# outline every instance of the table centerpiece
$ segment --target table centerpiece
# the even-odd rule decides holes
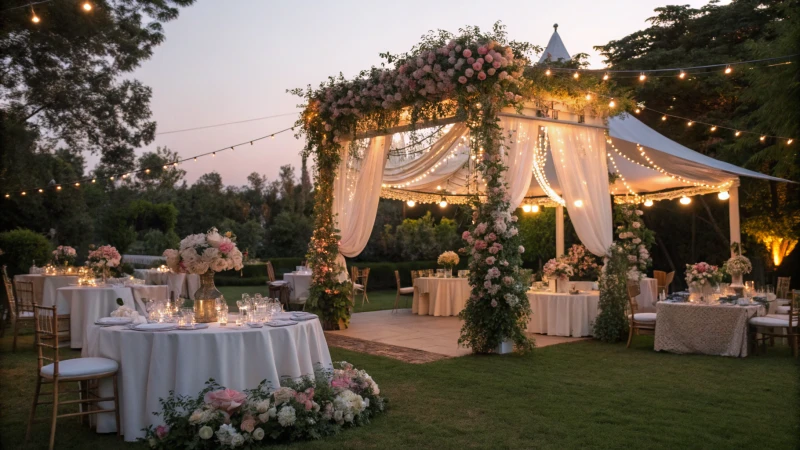
[[[222,295],[216,288],[214,282],[214,273],[229,270],[241,270],[243,266],[243,255],[235,245],[236,237],[231,231],[221,234],[213,226],[208,232],[204,233],[189,235],[181,241],[179,249],[169,249],[164,251],[163,255],[166,259],[167,266],[175,273],[185,273],[196,274],[200,276],[200,287],[195,294],[194,307],[196,323],[208,323],[217,321],[216,302]]]
[[[550,279],[552,278],[556,280],[556,292],[561,293],[569,293],[569,277],[575,274],[571,265],[561,259],[553,258],[547,262],[543,268],[544,275]]]
[[[66,269],[74,264],[77,257],[77,252],[73,247],[60,245],[52,252],[54,264],[62,266]]]
[[[454,267],[458,264],[460,260],[458,256],[455,252],[451,251],[446,251],[439,256],[437,261],[438,265],[444,267],[445,278],[452,278],[452,272]]]
[[[722,274],[717,266],[709,264],[705,262],[698,262],[698,263],[686,265],[686,281],[690,288],[691,297],[696,300],[709,301],[715,289],[715,285],[721,280]]]
[[[102,278],[104,283],[107,281],[110,276],[110,269],[119,266],[121,262],[121,256],[115,247],[108,245],[104,245],[88,253],[87,261],[87,265],[93,268]]]

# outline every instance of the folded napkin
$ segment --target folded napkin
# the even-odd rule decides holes
[[[266,322],[266,325],[273,327],[280,327],[289,326],[297,324],[297,322],[288,320],[273,320],[269,322]]]
[[[291,320],[298,321],[306,321],[316,319],[317,317],[315,314],[307,313],[300,314],[292,313],[291,318]]]
[[[265,325],[261,322],[247,322],[247,326],[251,328],[261,328]]]

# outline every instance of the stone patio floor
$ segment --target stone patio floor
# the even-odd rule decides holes
[[[459,337],[462,321],[456,317],[445,317],[423,316],[412,314],[410,309],[401,309],[394,313],[390,310],[356,313],[352,315],[349,328],[345,330],[331,331],[326,332],[330,345],[373,354],[387,356],[413,363],[429,362],[440,358],[433,356],[391,348],[398,347],[431,353],[445,357],[456,357],[471,354],[470,349],[457,346],[457,342]],[[536,347],[542,347],[571,342],[576,342],[587,338],[562,337],[530,334],[536,341]]]

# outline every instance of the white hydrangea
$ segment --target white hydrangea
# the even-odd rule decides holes
[[[291,406],[286,405],[282,407],[278,413],[278,421],[282,427],[286,427],[294,425],[296,418],[296,413],[295,409]]]

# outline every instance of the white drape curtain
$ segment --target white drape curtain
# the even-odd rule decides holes
[[[570,219],[579,238],[589,251],[598,256],[605,256],[613,241],[613,227],[606,158],[606,142],[603,129],[573,126],[561,124],[548,124],[551,152],[558,180]]]
[[[374,224],[380,195],[383,173],[391,143],[391,136],[370,138],[367,148],[352,150],[348,143],[342,146],[341,160],[334,183],[333,211],[340,234],[339,251],[341,255],[349,257],[357,256],[366,246]]]
[[[538,135],[538,122],[529,119],[505,117],[501,117],[501,125],[504,136],[504,150],[503,154],[504,162],[508,169],[505,176],[510,196],[510,210],[514,210],[520,205],[528,191],[531,181],[535,147]]]
[[[469,150],[467,142],[463,139],[468,133],[465,123],[458,123],[453,125],[451,129],[435,142],[427,152],[410,161],[396,161],[392,158],[386,165],[383,174],[383,183],[390,185],[408,185],[403,187],[409,189],[422,189],[430,185],[443,184],[454,172],[458,171],[469,158]],[[434,171],[430,172],[433,167]]]

